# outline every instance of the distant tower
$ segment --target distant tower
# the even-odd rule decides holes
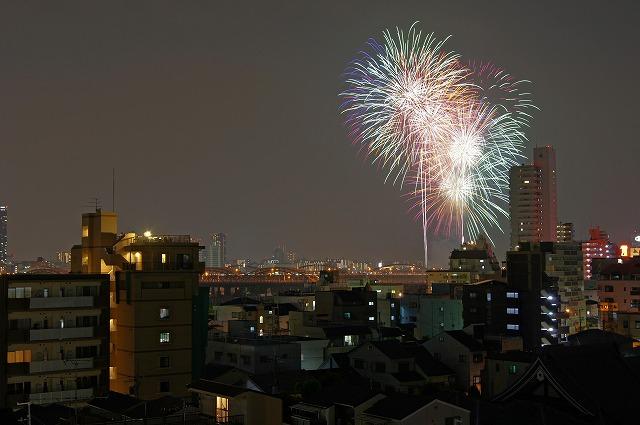
[[[0,206],[0,263],[8,263],[8,244],[7,227],[8,223],[7,206]]]
[[[510,209],[511,231],[511,248],[514,249],[521,242],[540,242],[542,238],[542,231],[543,227],[542,216],[542,176],[540,170],[536,167],[532,165],[513,166],[510,171]]]
[[[206,266],[209,267],[224,267],[226,259],[226,235],[223,233],[216,233],[211,236],[211,239],[207,247]]]
[[[557,237],[557,211],[556,158],[555,151],[552,146],[548,145],[543,147],[535,147],[533,164],[540,170],[542,178],[542,220],[543,224],[542,231],[542,241],[546,241],[555,242]]]
[[[556,242],[558,229],[557,214],[556,163],[554,150],[552,146],[535,147],[533,164],[516,166],[512,167],[510,171],[510,206],[511,228],[511,248],[514,249],[521,242]]]

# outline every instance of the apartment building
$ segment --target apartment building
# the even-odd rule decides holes
[[[35,404],[70,403],[87,400],[107,393],[109,386],[108,364],[109,342],[109,279],[107,275],[93,274],[42,275],[36,274],[5,275],[0,278],[0,322],[0,351],[6,354],[6,367],[0,368],[0,407],[15,407],[16,403],[29,401]]]

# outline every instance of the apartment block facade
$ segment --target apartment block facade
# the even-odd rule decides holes
[[[6,354],[6,367],[0,368],[0,407],[15,407],[16,403],[29,401],[35,404],[64,403],[75,403],[106,394],[109,388],[109,279],[107,275],[93,274],[68,274],[54,275],[23,274],[19,275],[5,275],[0,278],[0,316],[3,329],[0,333],[0,351]]]

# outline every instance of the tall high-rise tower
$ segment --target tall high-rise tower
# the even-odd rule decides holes
[[[520,242],[557,242],[557,202],[555,152],[552,146],[534,148],[534,163],[530,165],[522,165],[513,167],[510,171],[510,206],[511,228],[511,247],[515,249]]]
[[[540,147],[535,147],[533,164],[541,171],[542,181],[542,203],[543,207],[542,212],[542,240],[553,242],[557,241],[557,202],[556,171],[556,158],[555,151],[551,145]]]
[[[542,238],[542,231],[543,227],[542,216],[542,211],[543,207],[542,200],[542,176],[540,170],[536,167],[532,165],[513,166],[510,171],[510,206],[511,228],[511,248],[514,249],[521,242],[540,242]]]
[[[8,223],[7,206],[0,206],[0,263],[6,263],[8,260],[8,244],[7,227]]]
[[[223,233],[214,233],[211,237],[206,250],[206,267],[224,267],[226,259],[226,235]]]

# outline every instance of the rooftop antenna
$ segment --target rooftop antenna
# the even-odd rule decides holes
[[[112,168],[112,211],[115,212],[115,189],[116,185],[115,174],[115,168]]]

